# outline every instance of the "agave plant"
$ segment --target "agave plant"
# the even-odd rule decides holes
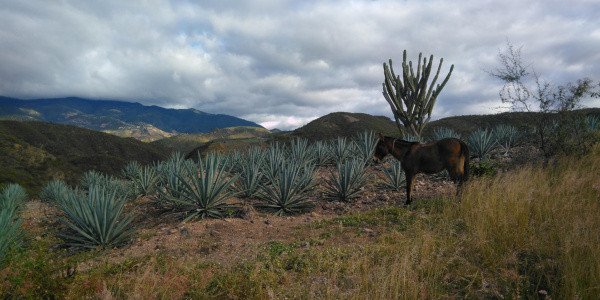
[[[314,165],[311,164],[303,165],[285,160],[275,173],[266,173],[265,175],[270,183],[262,186],[261,198],[264,202],[256,205],[257,207],[272,211],[278,216],[288,214],[300,213],[313,207],[314,201],[308,200],[312,190],[316,183],[314,176]]]
[[[79,186],[86,190],[90,189],[93,186],[102,186],[106,184],[107,180],[106,176],[103,174],[94,170],[90,170],[83,174],[81,178],[79,184],[80,182]]]
[[[492,133],[496,138],[497,143],[500,149],[501,148],[505,155],[509,152],[509,150],[513,148],[519,144],[522,134],[515,127],[502,124],[500,124],[493,129]]]
[[[493,132],[488,132],[488,130],[479,128],[478,130],[474,132],[468,137],[467,142],[470,148],[473,152],[475,154],[483,160],[487,160],[492,153],[497,150],[499,146],[497,142],[496,138]]]
[[[338,137],[337,140],[332,141],[330,149],[330,155],[332,159],[336,164],[345,160],[352,155],[353,151],[353,145],[347,141],[346,137]]]
[[[140,163],[136,161],[130,161],[125,167],[122,171],[122,174],[125,179],[132,180],[139,175],[142,169],[142,167]]]
[[[21,185],[12,183],[6,186],[0,192],[0,210],[14,210],[17,214],[20,210],[21,205],[25,203],[27,199],[27,195],[25,189]]]
[[[586,128],[591,131],[600,129],[600,118],[596,115],[587,115],[585,119]]]
[[[378,141],[374,132],[372,131],[365,131],[361,134],[358,134],[355,139],[353,139],[354,148],[355,152],[355,156],[359,159],[365,162],[370,162],[373,158]]]
[[[263,169],[264,173],[272,177],[277,176],[285,161],[285,147],[280,145],[279,143],[272,143],[267,151],[266,151],[264,160]]]
[[[397,160],[389,161],[389,167],[383,169],[383,171],[385,176],[384,185],[394,190],[399,191],[405,186],[406,180],[405,175],[401,167],[401,163]]]
[[[403,140],[411,142],[421,142],[422,140],[418,137],[417,136],[410,133],[407,133],[402,135],[402,140]]]
[[[139,169],[137,174],[129,178],[132,182],[135,193],[138,197],[142,196],[146,196],[152,193],[156,190],[159,181],[159,177],[154,167],[150,166],[144,166]]]
[[[173,153],[169,159],[155,165],[155,169],[158,175],[159,181],[159,185],[156,190],[157,195],[149,198],[154,201],[156,205],[166,209],[175,209],[182,204],[180,201],[173,201],[174,198],[178,200],[183,197],[182,195],[182,187],[183,183],[181,179],[184,174],[184,170],[186,166],[196,165],[191,160],[187,160],[179,153]]]
[[[461,138],[460,134],[452,129],[444,127],[438,127],[440,128],[435,128],[433,134],[433,140],[440,140],[446,138],[455,138],[459,139]]]
[[[64,181],[60,180],[55,180],[45,184],[38,196],[42,201],[47,201],[52,203],[56,203],[61,200],[64,194],[72,190]]]
[[[240,193],[241,197],[246,198],[254,198],[259,195],[261,187],[261,180],[263,179],[264,175],[262,171],[262,160],[261,156],[255,156],[249,155],[245,163],[241,163],[241,172],[239,172],[240,176],[236,184],[237,189]]]
[[[366,172],[365,163],[362,159],[350,159],[345,161],[337,163],[337,174],[331,171],[329,178],[325,183],[325,198],[334,201],[348,201],[357,197],[363,192],[362,188],[366,185],[369,176]]]
[[[17,249],[21,247],[23,242],[24,232],[21,228],[22,219],[19,217],[16,209],[8,209],[2,208],[0,211],[0,263],[4,261],[6,257],[7,252]]]
[[[59,217],[60,221],[70,229],[70,232],[65,233],[58,235],[62,238],[71,246],[81,247],[91,249],[101,246],[106,247],[112,247],[119,246],[127,242],[133,233],[130,225],[134,217],[134,210],[123,217],[123,209],[126,202],[126,198],[119,195],[116,190],[110,190],[105,187],[99,186],[91,186],[86,194],[77,192],[77,190],[65,193],[57,203],[64,214],[64,217]]]
[[[203,159],[199,159],[197,165],[185,164],[183,172],[178,175],[181,184],[178,188],[179,197],[172,197],[169,200],[177,205],[176,210],[185,212],[187,215],[183,222],[197,217],[203,219],[210,218],[224,218],[226,210],[235,207],[224,202],[238,194],[228,189],[238,178],[239,174],[235,175],[230,178],[230,169],[228,169],[228,165],[224,159],[225,155],[218,153],[209,153],[203,161]]]
[[[315,158],[313,153],[312,148],[308,147],[308,140],[298,137],[292,141],[288,150],[288,156],[291,160],[296,162],[300,164],[307,164],[312,162]]]
[[[330,162],[331,156],[330,146],[325,142],[321,141],[318,141],[310,146],[311,150],[314,154],[314,162],[317,166],[321,166],[325,165]]]

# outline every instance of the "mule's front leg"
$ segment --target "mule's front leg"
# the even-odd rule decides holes
[[[407,199],[405,205],[406,206],[410,205],[412,202],[412,192],[416,176],[416,175],[406,172],[405,171],[406,181],[406,185]]]

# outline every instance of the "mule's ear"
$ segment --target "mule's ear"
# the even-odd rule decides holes
[[[383,133],[378,133],[377,136],[381,141],[384,141],[385,139],[383,135],[381,134]]]

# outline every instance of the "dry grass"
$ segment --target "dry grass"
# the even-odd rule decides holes
[[[262,215],[251,221],[236,219],[227,222],[219,220],[200,221],[185,225],[186,238],[179,223],[164,224],[156,220],[146,222],[137,241],[122,249],[111,249],[68,256],[56,248],[57,242],[49,230],[36,230],[29,249],[17,255],[0,274],[0,297],[38,298],[43,297],[109,299],[401,299],[452,299],[509,298],[598,299],[600,293],[600,148],[582,159],[566,158],[549,167],[529,166],[492,177],[474,179],[466,186],[460,205],[450,191],[431,198],[422,195],[411,208],[403,208],[396,202],[384,207],[375,206],[338,214],[335,209],[289,218],[275,218]],[[373,189],[365,193],[362,200],[382,197],[383,191]],[[51,223],[40,221],[41,226],[51,227]]]

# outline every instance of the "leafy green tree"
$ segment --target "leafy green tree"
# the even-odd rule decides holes
[[[432,68],[433,55],[430,56],[429,62],[419,54],[419,58],[416,75],[414,71],[412,61],[407,63],[407,55],[406,50],[403,51],[402,76],[394,74],[391,58],[388,65],[383,63],[385,79],[383,85],[383,94],[391,108],[398,127],[402,132],[402,126],[411,134],[420,139],[423,130],[431,118],[432,111],[439,94],[449,79],[453,70],[454,65],[451,66],[450,70],[442,84],[435,85],[442,67],[443,59],[441,59],[436,73],[430,84],[428,82]]]

